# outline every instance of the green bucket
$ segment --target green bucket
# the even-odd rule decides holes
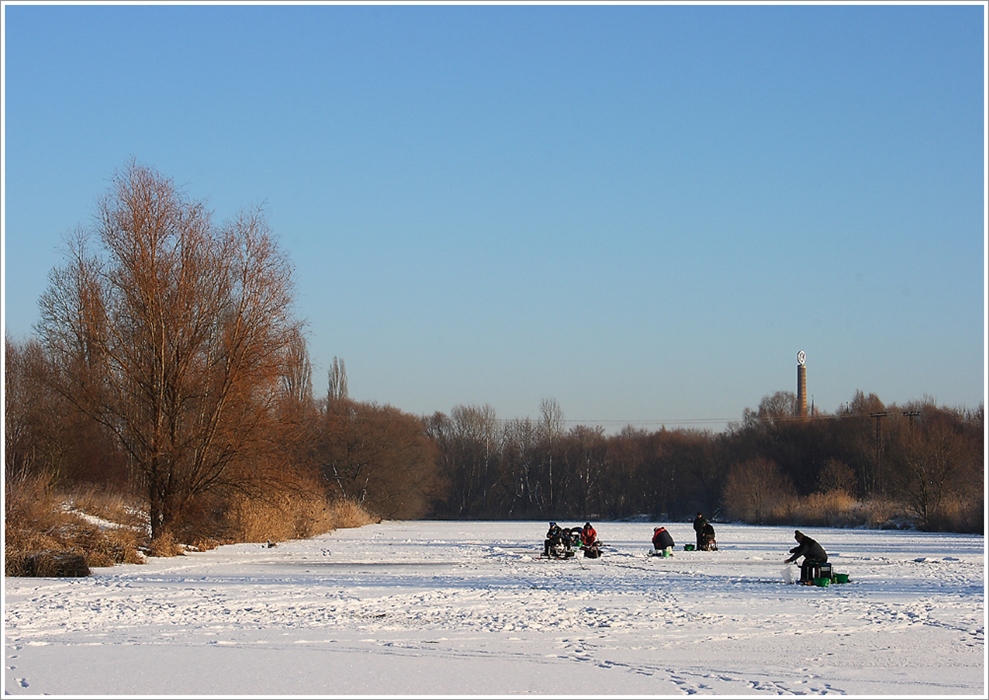
[[[839,573],[835,575],[835,582],[839,584],[849,583],[849,578],[848,574]]]
[[[828,587],[830,583],[830,578],[824,577],[819,578],[814,578],[814,585],[818,587]]]
[[[687,544],[686,543],[683,547],[684,551],[694,551],[695,549],[695,545]]]

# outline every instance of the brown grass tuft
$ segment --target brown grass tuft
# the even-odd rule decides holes
[[[135,528],[147,528],[147,520],[140,501],[136,498],[95,486],[81,486],[64,495],[64,500],[77,510],[98,518],[123,526]]]
[[[71,495],[57,494],[51,486],[51,480],[42,475],[20,476],[6,479],[5,524],[5,576],[88,576],[90,567],[109,566],[119,563],[144,563],[137,549],[141,531],[125,525],[120,527],[98,527],[65,507],[75,502]]]
[[[325,498],[314,494],[282,492],[269,494],[260,499],[251,499],[242,496],[235,499],[231,507],[232,535],[236,541],[251,542],[281,541],[307,538],[330,531],[334,527]]]
[[[184,547],[178,543],[170,531],[167,531],[151,541],[148,547],[148,552],[149,556],[158,557],[168,557],[184,555],[185,551]]]
[[[146,556],[165,557],[185,554],[184,541],[200,552],[233,542],[262,542],[309,538],[339,528],[353,528],[381,521],[358,503],[346,500],[329,501],[318,483],[299,479],[280,490],[271,489],[261,497],[249,498],[243,494],[205,499],[187,511],[188,520],[176,522],[168,532],[148,543],[146,521],[133,499],[92,488],[84,488],[58,494],[44,476],[7,478],[5,521],[6,533],[5,574],[9,576],[66,576],[87,575],[92,567],[107,567],[123,563],[144,563]]]
[[[26,552],[17,552],[5,558],[5,576],[52,577],[84,577],[91,573],[83,554],[74,550],[44,550],[39,552],[30,553]]]
[[[368,512],[362,505],[350,500],[340,499],[333,502],[330,506],[330,517],[336,528],[357,528],[366,525],[381,522],[381,519]]]
[[[224,543],[217,539],[207,536],[200,536],[193,541],[191,545],[197,551],[208,551],[220,546]]]

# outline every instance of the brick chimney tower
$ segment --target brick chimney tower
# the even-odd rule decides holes
[[[807,388],[806,365],[805,366],[806,356],[802,350],[797,353],[797,413],[802,418],[806,418],[808,414],[807,397]]]

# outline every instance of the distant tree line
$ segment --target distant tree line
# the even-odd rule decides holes
[[[840,525],[899,526],[982,532],[983,523],[984,409],[943,408],[928,400],[897,406],[859,392],[837,414],[797,417],[795,396],[783,391],[768,396],[724,432],[626,428],[610,436],[600,427],[568,424],[555,400],[543,400],[538,418],[499,420],[490,406],[456,406],[448,415],[416,416],[392,407],[349,399],[344,361],[334,358],[325,397],[316,397],[303,324],[292,317],[293,272],[259,210],[245,213],[229,223],[215,225],[202,203],[190,200],[153,169],[134,164],[116,176],[92,230],[80,230],[69,240],[65,265],[51,272],[36,336],[20,342],[5,337],[5,478],[41,474],[52,483],[87,484],[139,495],[153,535],[221,536],[226,520],[246,503],[319,496],[354,502],[383,518],[614,519],[646,514],[657,519],[686,520],[699,510],[714,518],[760,523],[805,522]]]
[[[456,407],[449,416],[437,414],[427,420],[427,430],[438,447],[440,469],[447,488],[433,510],[436,516],[458,518],[612,519],[646,515],[658,520],[686,521],[699,511],[717,519],[761,523],[801,523],[982,531],[984,515],[983,471],[984,412],[939,407],[931,400],[900,406],[883,404],[876,395],[859,393],[835,415],[794,416],[795,396],[781,391],[764,398],[756,411],[745,410],[743,420],[722,433],[681,429],[650,431],[628,427],[614,435],[606,435],[602,428],[579,425],[565,430],[560,409],[553,401],[544,401],[540,419],[498,421],[490,407]]]

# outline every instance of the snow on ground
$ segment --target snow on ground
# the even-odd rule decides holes
[[[137,565],[98,568],[86,579],[4,579],[5,693],[27,695],[653,695],[715,694],[984,695],[986,691],[984,538],[977,535],[803,528],[827,548],[836,572],[847,573],[851,582],[825,588],[784,584],[782,561],[793,542],[793,528],[719,525],[717,552],[684,552],[681,545],[694,541],[690,524],[666,523],[678,544],[673,558],[648,557],[653,523],[594,523],[606,547],[602,559],[539,560],[545,522],[388,522],[273,547],[245,543]]]

